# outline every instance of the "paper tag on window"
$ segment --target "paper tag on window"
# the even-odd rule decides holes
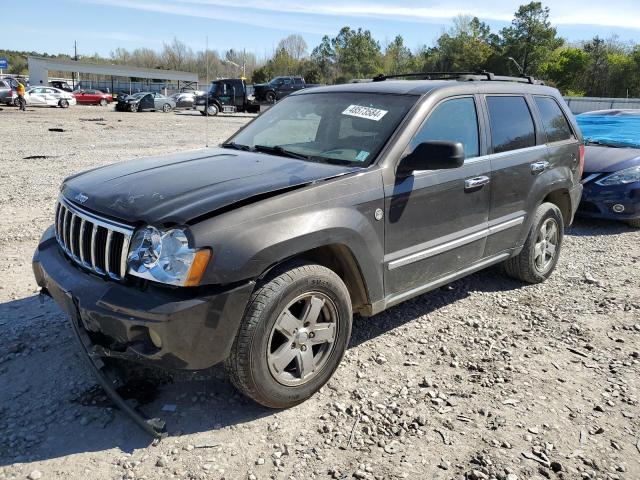
[[[341,114],[355,117],[368,119],[378,121],[384,117],[388,111],[374,108],[357,105],[351,105],[341,113]]]
[[[363,150],[359,152],[355,158],[356,161],[364,161],[369,156],[369,152]]]

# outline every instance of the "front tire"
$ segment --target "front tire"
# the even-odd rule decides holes
[[[562,214],[559,208],[554,204],[546,202],[542,204],[537,208],[533,218],[532,225],[523,248],[518,255],[507,260],[504,265],[507,274],[516,279],[533,284],[540,283],[548,279],[556,266],[559,258],[564,235],[564,223]]]
[[[64,109],[69,107],[69,102],[67,100],[63,99],[59,101],[59,106]]]
[[[206,107],[206,111],[204,113],[205,116],[215,116],[219,113],[219,109],[217,105],[215,104],[211,104]]]
[[[106,99],[101,99],[99,103],[100,106],[102,107],[107,106],[108,103]]]
[[[166,113],[170,112],[172,108],[171,105],[168,104],[164,104],[162,108],[162,110],[165,114]]]
[[[352,310],[349,293],[345,285],[335,272],[316,264],[289,264],[276,269],[256,289],[252,295],[225,366],[233,384],[244,394],[258,403],[271,408],[287,408],[305,401],[321,388],[330,378],[338,366],[347,347],[351,332]]]
[[[271,91],[268,91],[265,96],[266,101],[270,104],[274,104],[276,101],[276,96],[275,92]]]

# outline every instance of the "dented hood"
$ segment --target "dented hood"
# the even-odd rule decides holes
[[[62,193],[67,199],[91,211],[130,223],[141,222],[160,225],[171,223],[184,224],[197,217],[212,213],[219,209],[233,207],[234,203],[258,200],[264,196],[344,174],[359,169],[352,167],[324,164],[265,154],[218,148],[214,148],[128,161],[99,168],[68,178],[64,183]]]

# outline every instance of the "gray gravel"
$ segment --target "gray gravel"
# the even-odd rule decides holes
[[[61,311],[49,300],[39,303],[29,261],[42,231],[51,223],[58,186],[64,176],[101,165],[147,155],[202,147],[206,128],[212,143],[222,141],[249,119],[243,115],[206,119],[200,116],[153,113],[127,114],[97,107],[78,107],[67,109],[31,109],[25,114],[6,108],[0,112],[0,130],[5,134],[0,159],[0,328],[0,478],[185,479],[223,478],[494,479],[640,479],[640,409],[638,403],[640,359],[640,232],[618,223],[578,221],[568,232],[560,265],[549,282],[527,287],[503,276],[499,268],[484,271],[394,308],[373,318],[355,320],[352,344],[334,378],[308,402],[286,411],[266,410],[235,393],[221,369],[159,385],[155,400],[144,408],[167,419],[171,436],[155,445],[103,397],[84,364]]]

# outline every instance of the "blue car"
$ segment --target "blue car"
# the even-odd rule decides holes
[[[604,110],[585,113],[575,116],[584,136],[585,146],[585,165],[582,179],[583,189],[582,199],[577,214],[586,217],[624,220],[633,227],[640,228],[640,110],[619,110]]]

